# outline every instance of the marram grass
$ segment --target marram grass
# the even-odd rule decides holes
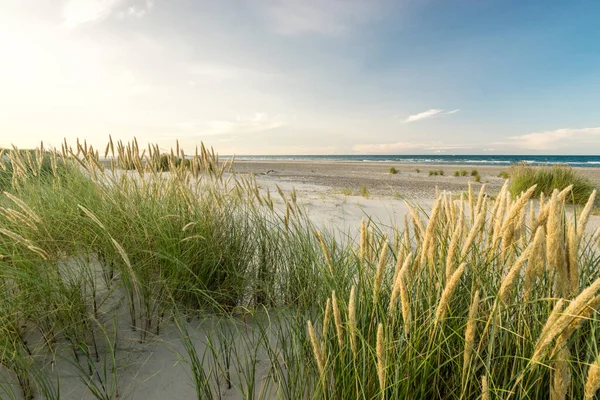
[[[566,204],[580,195],[575,181],[545,190],[540,182],[513,191],[510,180],[493,200],[482,187],[478,195],[470,189],[466,200],[440,192],[431,211],[410,204],[403,229],[390,235],[370,221],[363,221],[356,241],[317,231],[296,201],[296,192],[273,194],[259,187],[252,177],[237,175],[231,163],[222,163],[214,152],[202,146],[188,158],[178,147],[163,155],[155,145],[141,150],[137,143],[113,143],[111,139],[102,156],[84,142],[57,150],[11,151],[1,155],[0,240],[0,394],[7,398],[61,398],[61,378],[41,360],[59,356],[70,360],[90,396],[107,399],[123,395],[119,351],[123,343],[117,320],[141,343],[161,336],[167,327],[180,331],[182,349],[179,355],[188,366],[198,398],[219,398],[224,390],[234,390],[244,398],[323,399],[394,399],[398,398],[489,399],[497,398],[534,399],[594,398],[600,385],[598,369],[600,329],[600,258],[597,239],[585,233],[596,192],[581,200],[585,208],[572,212]],[[199,353],[198,337],[188,325],[197,319],[221,320],[205,332],[206,347]],[[269,370],[266,376],[257,376],[259,362]]]

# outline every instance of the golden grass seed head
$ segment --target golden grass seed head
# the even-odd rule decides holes
[[[383,400],[385,397],[385,367],[386,363],[385,350],[385,344],[383,324],[380,322],[377,329],[376,342],[377,370],[378,374],[380,388]]]
[[[568,362],[569,356],[569,352],[567,347],[563,346],[560,351],[556,360],[553,366],[553,379],[550,396],[550,400],[563,400],[567,398],[568,390],[571,379],[571,375]]]
[[[381,244],[382,249],[380,255],[378,265],[376,270],[373,291],[373,307],[375,308],[377,304],[381,287],[383,281],[385,265],[386,265],[388,249],[388,244],[385,236],[382,242],[382,246]]]
[[[332,305],[334,320],[336,331],[337,338],[340,350],[343,348],[343,331],[341,314],[337,300],[335,290],[332,293]]]
[[[436,310],[435,317],[435,325],[439,324],[439,321],[443,320],[447,311],[452,296],[460,280],[465,269],[466,264],[462,263],[452,275],[446,284],[441,296],[439,304]]]
[[[309,335],[313,349],[314,355],[320,375],[324,375],[325,369],[325,360],[322,353],[312,324],[310,320],[307,323]]]
[[[356,359],[357,356],[356,330],[357,329],[356,318],[356,295],[355,290],[356,292],[355,286],[352,286],[350,293],[348,316],[348,324],[349,332],[351,347],[353,354]]]
[[[537,362],[542,356],[553,339],[560,334],[579,316],[584,312],[588,304],[593,300],[600,288],[600,277],[586,288],[582,290],[580,294],[574,299],[569,304],[561,314],[558,308],[560,302],[558,303],[544,326],[536,344],[534,354],[532,357],[532,362]],[[554,317],[555,312],[559,313],[558,317]]]
[[[483,375],[481,379],[482,394],[481,399],[484,400],[490,400],[491,398],[490,392],[487,375]]]
[[[520,275],[521,270],[524,265],[528,259],[533,247],[533,243],[530,244],[523,253],[521,253],[503,280],[500,286],[498,297],[504,302],[508,301],[508,296],[515,282]]]
[[[593,363],[589,367],[585,385],[584,396],[584,400],[594,400],[596,393],[600,387],[600,354]]]
[[[577,226],[577,236],[580,241],[583,236],[595,201],[597,191],[595,189],[590,196],[585,206],[580,215]]]
[[[328,331],[330,323],[331,313],[331,299],[328,298],[326,304],[325,312],[323,321],[322,334],[322,354],[326,354],[326,346]]]
[[[479,290],[477,290],[472,300],[469,310],[467,324],[465,331],[465,346],[463,360],[463,374],[465,374],[468,369],[471,359],[472,354],[474,347],[477,328],[477,317],[480,298],[480,294]]]

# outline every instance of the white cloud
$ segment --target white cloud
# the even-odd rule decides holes
[[[288,36],[307,34],[336,35],[348,31],[352,26],[364,23],[376,16],[381,14],[381,0],[366,2],[362,0],[266,0],[254,1],[250,0],[260,11],[267,20],[271,28],[275,33]]]
[[[457,144],[445,144],[442,142],[425,142],[421,143],[417,142],[399,142],[395,143],[373,144],[361,144],[353,146],[352,150],[361,154],[396,154],[406,152],[408,151],[421,150],[429,152],[444,152],[448,150],[465,149],[469,149],[473,147]]]
[[[594,127],[590,128],[582,128],[578,129],[568,128],[564,128],[551,131],[539,132],[510,137],[511,142],[506,143],[508,144],[529,149],[553,149],[559,147],[567,147],[575,141],[580,141],[588,139],[600,139],[600,127]]]
[[[408,116],[405,120],[404,122],[407,123],[418,121],[423,119],[430,118],[443,112],[443,110],[441,109],[431,109],[426,111]]]
[[[117,5],[123,1],[121,0],[70,0],[66,5],[63,10],[64,26],[68,28],[73,28],[83,24],[89,23],[103,19],[109,16]]]
[[[429,110],[408,116],[404,121],[405,123],[409,123],[433,117],[437,115],[441,115],[442,114],[447,115],[456,113],[460,111],[460,109],[457,109],[446,112],[442,109],[429,109]]]
[[[69,0],[63,10],[63,25],[67,28],[71,29],[89,23],[97,22],[106,18],[115,12],[125,1],[123,0]],[[117,15],[120,18],[134,17],[135,18],[141,18],[146,15],[148,11],[154,7],[154,0],[146,0],[137,4],[130,5],[118,12]]]

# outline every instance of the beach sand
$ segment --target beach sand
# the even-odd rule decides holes
[[[288,193],[294,188],[298,193],[299,201],[306,209],[311,219],[319,228],[337,233],[338,237],[355,236],[358,232],[362,217],[371,219],[382,227],[392,230],[395,226],[402,229],[405,214],[409,212],[407,202],[428,211],[435,198],[436,190],[457,196],[468,191],[470,183],[475,196],[485,183],[485,193],[493,197],[501,188],[506,180],[497,176],[502,172],[507,171],[507,167],[491,166],[402,164],[367,162],[303,161],[235,161],[235,173],[253,173],[261,188],[276,193],[276,185]],[[577,168],[578,172],[590,179],[595,185],[600,186],[600,168]],[[591,216],[587,230],[592,233],[600,227],[600,216]],[[475,182],[470,174],[475,168],[481,176],[481,182]],[[454,171],[465,169],[469,176],[453,177]],[[429,176],[429,170],[443,170],[445,175]],[[397,174],[389,174],[391,166],[398,170]],[[360,194],[363,185],[366,189],[366,195]]]
[[[239,173],[252,173],[258,177],[285,182],[319,185],[325,193],[339,193],[351,190],[358,194],[363,185],[371,195],[401,197],[411,199],[431,199],[435,197],[436,186],[441,190],[457,194],[468,190],[468,183],[472,182],[473,190],[478,190],[485,182],[487,192],[492,194],[498,191],[504,182],[503,178],[497,177],[501,172],[508,171],[508,167],[502,166],[407,164],[367,162],[305,161],[244,161],[235,161],[235,171]],[[596,185],[600,186],[600,168],[577,168],[578,172],[592,180]],[[476,183],[470,173],[476,169],[481,177],[481,183]],[[467,177],[453,177],[454,171],[467,170]],[[444,176],[429,176],[429,171],[444,170]],[[392,167],[397,170],[398,174],[389,174]]]

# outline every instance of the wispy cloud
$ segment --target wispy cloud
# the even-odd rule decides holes
[[[559,147],[568,147],[573,141],[592,140],[600,142],[600,127],[593,127],[589,128],[581,128],[577,129],[569,128],[564,128],[551,131],[538,132],[515,136],[510,137],[510,142],[505,143],[515,146],[531,149],[551,149]]]
[[[123,1],[121,0],[70,0],[66,5],[63,10],[64,25],[68,28],[73,28],[83,24],[101,20],[109,16],[117,5]]]
[[[409,123],[433,117],[437,115],[443,114],[447,115],[456,113],[460,111],[460,109],[457,109],[445,112],[445,110],[441,109],[429,109],[429,110],[408,116],[404,121],[405,123]]]
[[[370,144],[361,144],[353,146],[352,150],[358,153],[365,154],[395,154],[409,152],[413,152],[417,150],[440,153],[450,150],[464,149],[471,149],[472,147],[459,144],[446,144],[442,142],[398,142],[396,143]]]
[[[67,28],[71,29],[83,25],[103,20],[118,10],[123,4],[125,0],[69,0],[63,9],[63,25]],[[150,10],[154,7],[154,0],[138,1],[138,4],[132,4],[117,13],[118,18],[132,17],[141,18]]]
[[[378,0],[366,2],[362,0],[347,0],[343,1],[333,0],[248,0],[258,8],[274,32],[281,35],[292,36],[306,34],[335,35],[346,32],[354,26],[365,22],[380,14],[384,1]]]

